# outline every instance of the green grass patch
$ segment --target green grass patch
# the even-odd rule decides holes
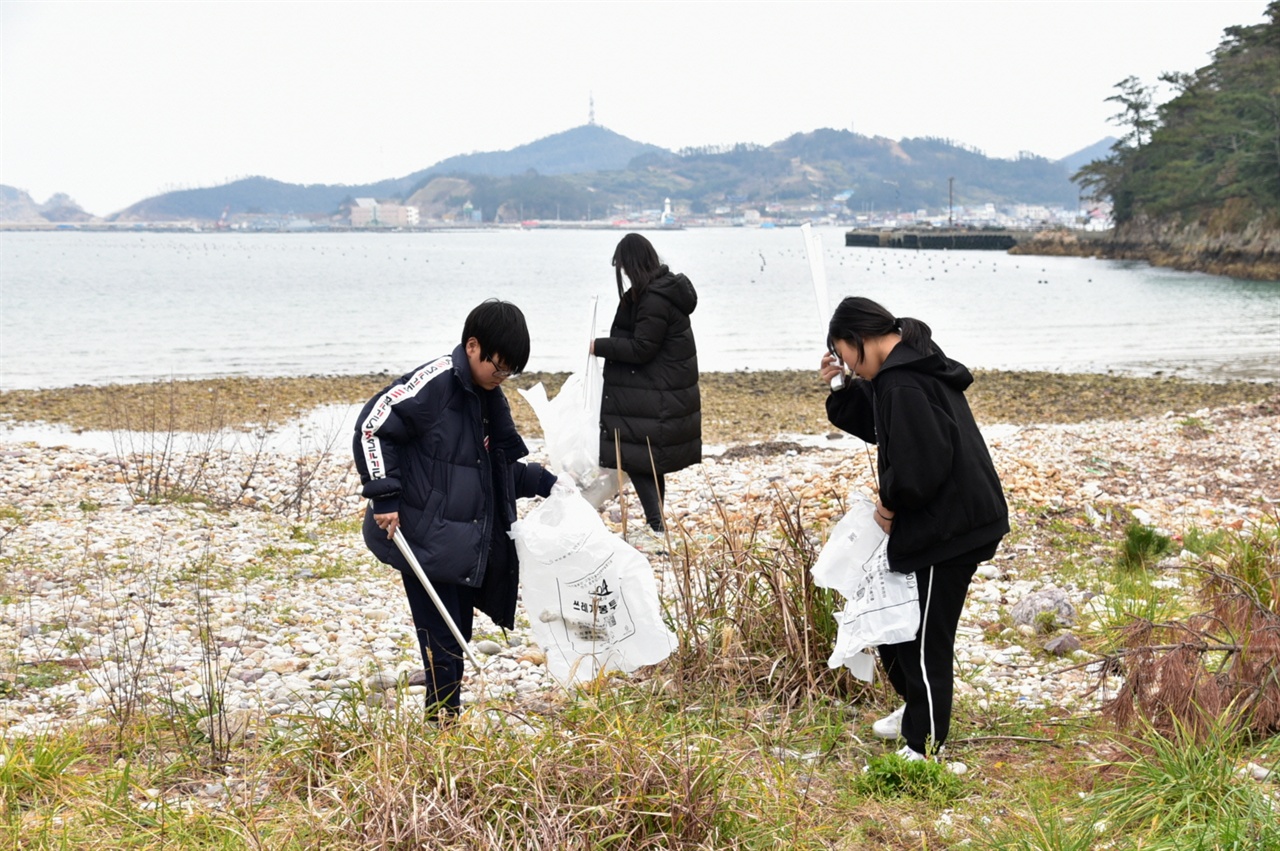
[[[935,761],[910,761],[895,752],[875,757],[870,760],[864,773],[857,777],[854,784],[855,791],[868,797],[879,798],[902,796],[913,798],[937,806],[944,806],[958,799],[964,793],[964,784],[961,778],[949,771],[942,763]]]
[[[1197,555],[1202,556],[1222,548],[1230,536],[1228,531],[1224,529],[1206,530],[1193,526],[1184,531],[1182,541],[1183,548]]]
[[[1155,566],[1159,559],[1172,550],[1173,542],[1171,538],[1152,527],[1134,521],[1126,527],[1123,539],[1118,547],[1117,562],[1121,567],[1130,570],[1148,570]]]
[[[80,674],[74,667],[56,662],[47,661],[23,666],[14,676],[13,684],[19,692],[26,689],[37,690],[46,689],[76,679]]]

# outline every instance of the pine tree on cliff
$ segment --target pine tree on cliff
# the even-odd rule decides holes
[[[1126,130],[1108,158],[1086,165],[1072,178],[1094,197],[1111,197],[1117,226],[1140,217],[1189,220],[1214,211],[1221,226],[1241,228],[1260,217],[1271,227],[1280,227],[1280,0],[1272,0],[1260,25],[1227,27],[1210,64],[1191,73],[1168,73],[1160,79],[1178,92],[1171,100],[1152,109],[1154,88],[1131,76],[1117,85],[1117,93],[1107,99],[1123,107],[1112,120]]]

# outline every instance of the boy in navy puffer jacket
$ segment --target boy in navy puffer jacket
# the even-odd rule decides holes
[[[529,453],[516,428],[500,384],[525,368],[531,347],[523,313],[513,304],[492,299],[477,306],[466,319],[460,344],[450,353],[416,368],[380,391],[366,403],[357,419],[353,448],[364,496],[370,499],[363,527],[364,542],[379,560],[400,570],[421,648],[427,680],[427,706],[432,713],[458,713],[464,653],[391,537],[399,529],[464,637],[470,641],[474,607],[505,628],[513,627],[518,583],[518,564],[514,546],[507,533],[516,518],[516,497],[548,496],[557,477],[537,464],[519,461]]]

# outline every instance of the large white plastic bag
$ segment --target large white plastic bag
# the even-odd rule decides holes
[[[529,614],[534,638],[546,652],[549,671],[562,683],[587,680],[606,670],[629,671],[664,660],[676,645],[676,637],[663,623],[656,584],[648,559],[604,526],[596,510],[579,494],[568,488],[557,487],[547,499],[514,524],[510,533],[517,546],[523,602]]]
[[[887,537],[874,520],[875,504],[864,495],[858,494],[852,497],[848,511],[832,530],[811,571],[815,583],[820,587],[836,590],[847,598],[852,597],[860,574],[854,567],[866,563]]]
[[[866,648],[909,641],[918,633],[920,619],[916,574],[901,574],[890,571],[887,555],[888,538],[874,522],[875,505],[863,497],[855,501],[846,515],[835,527],[812,570],[815,584],[836,590],[846,597],[846,605],[836,616],[838,629],[835,646],[828,663],[832,669],[845,665],[859,678],[870,681],[873,668],[871,657],[864,652]]]
[[[599,421],[601,397],[598,364],[592,364],[584,370],[569,376],[554,399],[548,399],[543,383],[518,391],[534,411],[543,430],[545,445],[550,465],[558,474],[570,476],[579,487],[585,489],[604,475],[599,464]]]
[[[602,469],[599,464],[600,442],[599,434],[601,401],[603,382],[600,358],[589,356],[583,369],[570,375],[553,400],[549,399],[544,386],[540,382],[527,390],[517,390],[531,406],[541,425],[550,466],[561,475],[567,474],[579,488],[586,499],[597,508],[618,492],[619,484],[616,471]],[[595,298],[591,302],[591,329],[587,336],[593,336],[595,317]]]

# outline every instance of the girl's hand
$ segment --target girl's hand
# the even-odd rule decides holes
[[[594,339],[589,341],[589,354],[594,355]]]
[[[893,520],[895,512],[886,508],[878,500],[875,509],[875,520],[877,524],[887,535],[891,533]]]
[[[824,383],[830,386],[834,378],[839,377],[843,379],[844,375],[844,370],[843,365],[836,356],[829,352],[823,355],[820,365],[820,375]]]

